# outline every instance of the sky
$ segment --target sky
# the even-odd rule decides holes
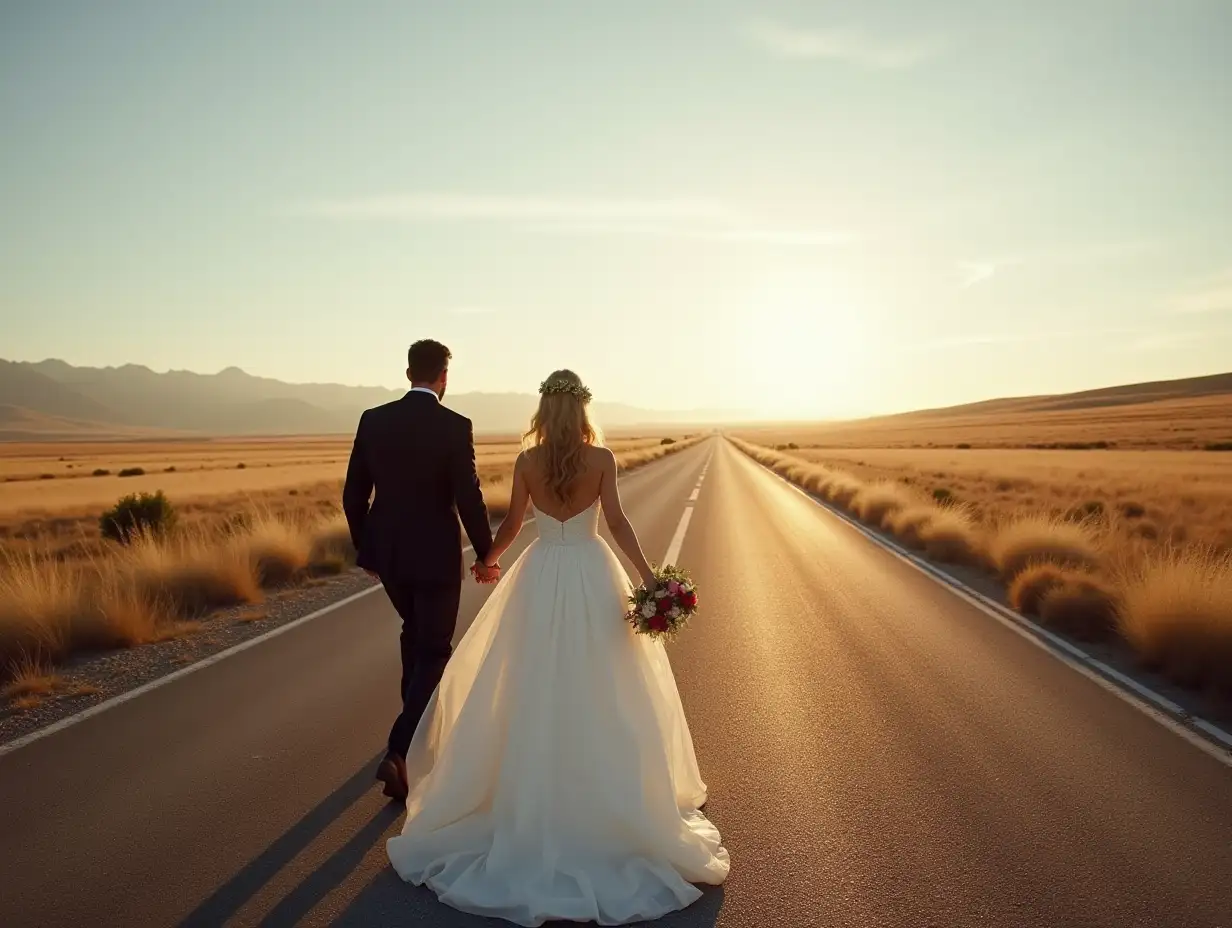
[[[576,369],[599,398],[665,409],[722,408],[775,418],[842,417],[1226,371],[1232,359],[1232,3],[1216,0],[872,0],[856,2],[503,2],[263,1],[0,2],[0,358],[211,371],[230,366],[285,380],[402,386],[407,343],[433,336],[452,348],[451,391],[531,391],[555,367]]]

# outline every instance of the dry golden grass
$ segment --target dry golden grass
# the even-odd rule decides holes
[[[1074,573],[1065,576],[1061,583],[1047,590],[1040,601],[1038,614],[1044,624],[1082,640],[1091,641],[1103,641],[1113,637],[1117,632],[1119,603],[1117,590],[1111,583],[1096,576]]]
[[[882,527],[889,517],[911,506],[918,505],[919,501],[916,495],[905,486],[892,482],[882,481],[867,485],[857,491],[852,500],[852,507],[861,520],[877,527]]]
[[[19,699],[25,697],[44,697],[53,693],[64,685],[63,678],[47,666],[30,658],[25,657],[14,663],[9,672],[9,682],[0,688],[0,700]]]
[[[1204,685],[1232,694],[1232,559],[1227,555],[1191,548],[1160,550],[1127,567],[1121,579],[1122,605],[1120,612],[1120,630],[1148,664],[1160,668],[1174,678],[1191,685]]]
[[[1022,614],[1030,616],[1038,616],[1041,604],[1045,596],[1053,589],[1060,586],[1078,572],[1048,562],[1037,562],[1029,565],[1014,576],[1007,589],[1007,600],[1012,607]]]
[[[1087,522],[1129,544],[1163,542],[1200,544],[1232,550],[1232,454],[1170,451],[1082,451],[923,449],[869,449],[803,449],[787,452],[791,457],[865,484],[893,482],[916,491],[921,496],[965,505],[977,523],[991,527],[1018,517],[1023,513],[1045,514],[1064,521]]]
[[[314,578],[342,572],[355,562],[347,524],[337,509],[342,480],[335,479],[320,494],[295,487],[244,498],[189,499],[188,516],[170,533],[140,536],[126,546],[98,539],[97,516],[115,497],[110,497],[76,525],[79,536],[95,533],[76,548],[56,548],[54,537],[0,539],[0,679],[11,666],[52,664],[76,652],[134,646],[198,632],[200,621],[221,608],[260,604],[269,591],[316,582]],[[485,499],[494,518],[507,512],[515,445],[482,445],[478,458]],[[659,438],[630,438],[612,442],[621,469],[638,467],[693,444],[697,438],[663,446]]]
[[[939,490],[920,477],[953,481],[953,473],[917,469],[895,477],[861,459],[865,479],[839,469],[837,455],[799,451],[789,454],[732,437],[732,441],[751,457],[865,522],[888,531],[907,546],[922,551],[931,559],[985,568],[1007,586],[1007,602],[1025,614],[1037,616],[1043,624],[1080,639],[1100,641],[1116,638],[1125,641],[1141,658],[1183,684],[1204,686],[1232,692],[1232,554],[1209,545],[1178,545],[1135,530],[1149,510],[1123,502],[1115,509],[1105,503],[1059,512],[1015,505],[1005,499],[995,506]],[[1139,484],[1157,479],[1164,486],[1169,477],[1138,473]],[[1171,511],[1189,509],[1183,494]],[[1110,493],[1116,485],[1104,479],[1097,485]],[[872,458],[868,449],[851,453]],[[1095,487],[1082,487],[1082,494],[1095,493]]]
[[[1004,581],[1010,582],[1022,571],[1033,564],[1048,563],[1071,568],[1096,570],[1102,565],[1098,538],[1087,525],[1068,522],[1049,516],[1026,513],[1004,523],[990,536],[989,557]]]
[[[231,513],[258,510],[280,517],[299,518],[304,511],[331,512],[337,508],[350,448],[350,440],[299,438],[168,442],[0,443],[0,549],[10,554],[22,551],[69,560],[82,560],[105,554],[109,547],[99,535],[98,515],[124,494],[162,491],[171,499],[183,524],[212,527]],[[498,438],[477,443],[477,466],[489,506],[498,516],[507,509],[509,494],[508,479],[520,445],[514,439]],[[619,435],[608,443],[631,467],[659,454],[661,437]],[[119,477],[121,470],[142,469],[140,476]]]

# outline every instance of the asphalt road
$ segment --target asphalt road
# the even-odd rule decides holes
[[[718,439],[631,474],[624,483],[625,503],[652,558],[663,556],[688,504],[694,507],[679,559],[699,580],[704,614],[670,651],[710,797],[707,812],[722,831],[734,865],[728,884],[659,924],[694,928],[782,926],[1150,926],[1154,928],[1232,928],[1232,771],[863,538]],[[397,808],[385,803],[371,777],[397,697],[396,619],[380,591],[305,625],[0,758],[0,926],[215,926],[222,925],[461,926],[500,925],[442,907],[429,891],[403,885],[386,865],[384,839],[399,829]],[[470,587],[463,600],[460,635],[488,591]],[[710,461],[695,504],[688,500]]]

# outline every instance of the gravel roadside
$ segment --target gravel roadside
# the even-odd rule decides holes
[[[11,704],[0,706],[0,746],[172,672],[265,633],[375,585],[362,571],[352,570],[340,575],[283,590],[269,592],[264,603],[221,611],[200,622],[189,625],[181,637],[127,649],[81,656],[55,668],[63,683],[34,707],[22,709]]]

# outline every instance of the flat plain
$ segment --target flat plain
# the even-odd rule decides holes
[[[98,531],[98,516],[123,495],[163,491],[186,523],[218,521],[240,511],[257,509],[277,515],[337,510],[351,444],[350,437],[303,437],[292,438],[0,443],[0,554],[23,554],[68,559],[97,555],[104,550]],[[477,466],[490,506],[499,511],[506,501],[507,481],[519,447],[516,436],[485,436],[476,441]],[[607,443],[622,455],[658,446],[663,435],[615,435]]]

